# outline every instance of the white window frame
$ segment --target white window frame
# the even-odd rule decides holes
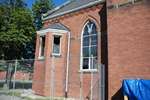
[[[62,45],[61,41],[62,43],[62,34],[58,33],[53,33],[52,38],[53,38],[52,41],[52,56],[61,56],[61,51]],[[55,36],[59,36],[60,38],[60,48],[59,53],[55,53],[53,52],[54,46],[54,38]]]
[[[83,58],[86,58],[86,57],[83,57],[83,34],[84,34],[84,30],[87,24],[87,25],[90,20],[86,22],[85,25],[83,26],[82,32],[81,32],[81,42],[80,43],[81,43],[81,48],[80,48],[80,71],[79,72],[97,72],[98,71],[96,67],[95,69],[91,69],[91,64],[90,63],[91,61],[89,61],[89,68],[88,69],[83,69]],[[98,54],[97,54],[97,60],[98,60]],[[91,60],[90,58],[92,57],[88,57],[89,58],[89,60]],[[98,36],[98,32],[97,32],[97,36]],[[91,35],[87,35],[87,36],[91,36]],[[94,21],[91,22],[95,23]],[[97,50],[97,53],[98,53],[98,50]],[[86,46],[89,47],[89,46]],[[97,46],[99,46],[97,45]],[[96,24],[95,24],[96,25]],[[85,36],[86,37],[86,36]],[[97,40],[98,41],[98,40]],[[98,48],[98,47],[97,47]]]

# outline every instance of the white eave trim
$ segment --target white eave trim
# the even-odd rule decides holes
[[[79,10],[82,9],[95,5],[99,3],[102,3],[106,1],[104,0],[97,0],[99,1],[92,2],[86,5],[84,5],[80,7],[66,11],[61,13],[50,16],[48,16],[44,18],[43,17],[45,16],[42,16],[42,20],[45,20],[43,21],[50,19],[61,16],[65,14],[71,13]]]
[[[53,29],[47,28],[49,29],[45,29],[38,31],[37,30],[37,34],[42,35],[40,36],[45,35],[47,35],[45,34],[49,32],[52,33],[58,33],[62,34],[63,33],[67,33],[69,31],[65,30]]]

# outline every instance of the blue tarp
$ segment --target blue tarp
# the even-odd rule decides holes
[[[134,79],[130,79],[128,80],[123,80],[122,86],[123,92],[124,95],[128,96],[128,99],[131,100],[150,100],[150,80],[136,79],[132,80]]]

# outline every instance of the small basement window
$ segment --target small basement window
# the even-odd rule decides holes
[[[40,44],[39,57],[44,57],[45,44],[45,36],[40,36]]]
[[[60,41],[61,37],[62,36],[56,35],[54,35],[53,40],[53,54],[56,55],[60,55],[60,45],[61,39]]]

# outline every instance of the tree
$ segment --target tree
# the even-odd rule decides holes
[[[36,4],[33,4],[32,8],[34,20],[34,24],[37,31],[38,30],[43,26],[42,21],[42,14],[46,13],[47,11],[52,9],[54,6],[53,2],[51,1],[53,0],[36,0],[35,3]]]
[[[25,57],[26,50],[27,48],[29,49],[27,45],[32,42],[34,41],[35,33],[35,29],[33,24],[33,20],[32,13],[29,9],[26,8],[26,5],[23,0],[4,0],[4,1],[0,3],[0,40],[0,59],[7,60],[20,59]],[[14,73],[14,67],[12,67],[10,66],[15,66],[10,64],[4,64],[7,66],[0,66],[1,68],[4,67],[3,70],[5,67],[7,72],[6,77],[6,83],[8,86],[11,82],[11,79]],[[33,46],[34,44],[31,46]],[[17,67],[19,68],[21,67]],[[11,70],[9,69],[11,68]],[[20,69],[16,69],[18,70]],[[9,74],[10,73],[12,74]]]
[[[27,43],[31,42],[33,40],[33,36],[35,32],[35,30],[33,24],[33,18],[30,10],[25,7],[25,2],[24,4],[23,0],[8,0],[11,2],[7,2],[9,1],[7,0],[1,4],[0,11],[0,46],[1,46],[0,51],[0,59],[4,58],[5,60],[18,59],[22,58],[24,54],[23,53],[24,48],[26,47]]]
[[[13,8],[25,8],[27,5],[24,0],[1,0],[0,5],[4,5],[9,8],[10,12],[12,9]]]

